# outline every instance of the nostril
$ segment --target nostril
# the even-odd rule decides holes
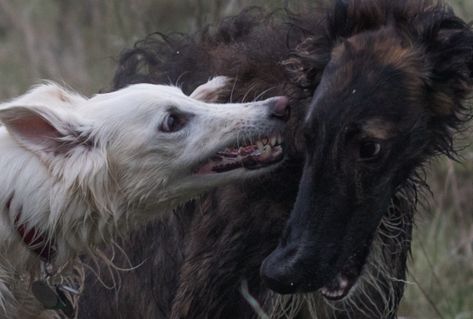
[[[290,114],[289,100],[286,96],[282,96],[280,97],[276,97],[275,100],[272,105],[271,116],[272,117],[285,121],[289,120]]]

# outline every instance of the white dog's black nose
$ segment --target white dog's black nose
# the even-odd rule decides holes
[[[270,107],[271,111],[270,116],[281,120],[286,121],[289,119],[290,115],[289,99],[288,98],[284,96],[279,96],[281,97],[275,97],[271,103],[272,103]]]

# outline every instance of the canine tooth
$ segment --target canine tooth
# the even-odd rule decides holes
[[[280,144],[282,143],[282,137],[283,136],[279,135],[277,137],[277,143]]]
[[[274,135],[272,138],[271,136],[270,143],[272,146],[276,145],[277,139]]]
[[[260,140],[259,139],[256,143],[256,145],[259,151],[262,152],[264,151],[264,146],[262,141]]]
[[[267,145],[269,143],[269,139],[267,138],[263,138],[262,141],[264,145]]]
[[[339,284],[340,288],[344,290],[345,289],[348,287],[348,280],[343,278],[339,278]]]

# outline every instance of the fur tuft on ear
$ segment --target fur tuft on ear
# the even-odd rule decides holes
[[[231,91],[230,83],[231,79],[227,77],[223,76],[218,76],[211,79],[207,82],[203,84],[198,87],[191,93],[190,97],[207,103],[212,103],[225,102],[228,96]]]
[[[93,145],[88,136],[86,126],[79,121],[77,117],[72,115],[70,109],[67,113],[56,108],[28,106],[11,106],[7,108],[0,109],[0,121],[4,124],[11,136],[21,145],[39,156],[43,159],[47,159],[53,156],[61,155],[66,156],[75,146],[88,147]]]
[[[33,87],[32,89],[25,94],[16,98],[9,102],[4,103],[0,108],[6,108],[10,106],[28,106],[47,105],[48,107],[69,108],[74,108],[78,105],[86,101],[87,99],[79,94],[50,81],[45,81],[44,83]]]
[[[451,9],[445,7],[436,14],[432,14],[430,18],[419,16],[418,19],[422,20],[427,26],[421,35],[422,41],[426,54],[426,60],[430,65],[430,72],[426,86],[428,101],[428,106],[431,112],[430,126],[432,130],[434,143],[432,145],[434,152],[444,154],[452,158],[456,158],[456,150],[453,141],[457,132],[462,132],[465,123],[473,117],[473,111],[470,103],[465,102],[472,97],[473,89],[473,31],[471,25],[456,17]]]
[[[430,81],[428,89],[432,94],[432,110],[435,116],[444,117],[460,113],[464,111],[463,103],[471,94],[473,90],[473,31],[471,25],[466,23],[449,11],[445,11],[443,15],[436,17],[429,29],[424,32],[423,39],[424,45],[426,49],[428,59],[431,64],[431,70]]]
[[[87,100],[80,95],[64,88],[52,82],[46,82],[35,87],[25,94],[1,105],[0,106],[0,121],[4,124],[11,135],[22,146],[38,155],[43,159],[48,159],[44,156],[66,155],[76,145],[88,146],[93,145],[88,137],[87,125],[76,116],[74,109],[80,104]]]

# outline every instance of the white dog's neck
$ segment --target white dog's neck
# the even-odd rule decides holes
[[[98,203],[93,199],[84,185],[68,185],[66,177],[59,178],[49,171],[44,163],[36,156],[16,143],[4,127],[0,127],[0,168],[2,172],[0,176],[0,209],[1,213],[0,232],[0,246],[6,256],[17,256],[16,261],[10,258],[9,263],[19,265],[26,264],[24,258],[34,257],[35,253],[24,242],[18,231],[19,224],[29,229],[33,229],[56,244],[57,248],[55,262],[62,263],[72,257],[85,251],[95,244],[102,243],[113,237],[112,231],[119,231],[116,219],[123,202],[114,192],[107,195],[117,197],[108,202],[114,203],[114,207],[97,207]],[[97,209],[102,209],[104,213],[98,218]],[[8,254],[11,249],[16,252],[23,251],[23,253]],[[75,180],[71,175],[70,179]]]

